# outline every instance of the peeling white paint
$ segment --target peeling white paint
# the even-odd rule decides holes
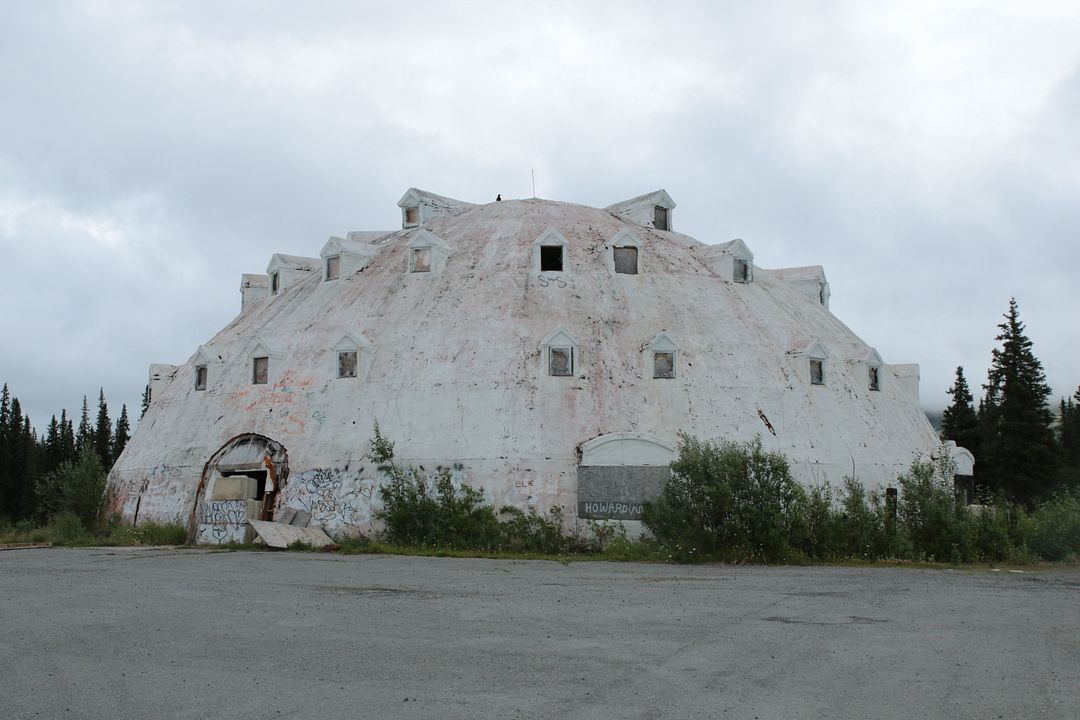
[[[809,485],[854,474],[870,487],[888,486],[915,458],[927,456],[940,444],[917,402],[918,366],[881,364],[880,391],[868,388],[867,360],[874,350],[828,311],[828,286],[821,268],[770,270],[754,266],[750,282],[732,282],[726,259],[753,256],[743,242],[708,247],[679,233],[653,230],[647,208],[672,201],[653,193],[606,210],[535,199],[472,205],[411,189],[399,204],[423,207],[418,228],[334,238],[322,250],[357,257],[337,279],[326,281],[319,260],[277,255],[268,270],[287,272],[277,295],[268,298],[259,276],[244,276],[264,299],[247,298],[240,315],[192,356],[210,359],[206,391],[195,391],[194,365],[156,366],[152,405],[110,476],[119,509],[130,520],[188,521],[206,462],[233,437],[254,432],[284,446],[289,468],[275,507],[305,510],[330,532],[370,532],[378,499],[378,471],[365,456],[376,420],[405,464],[455,468],[455,478],[483,489],[492,502],[543,511],[560,504],[574,520],[579,447],[595,437],[624,433],[674,448],[679,430],[706,438],[753,439],[787,455],[799,480]],[[558,328],[575,340],[574,374],[552,378],[543,341]],[[537,239],[553,231],[566,242],[565,267],[561,273],[537,273]],[[642,344],[661,335],[677,350],[675,378],[656,378]],[[639,275],[615,274],[611,263],[611,240],[637,240]],[[362,353],[359,377],[338,379],[334,370],[343,338],[352,338]],[[409,253],[420,236],[438,249],[437,272],[410,273]],[[828,350],[826,385],[811,385],[805,350],[815,344]],[[269,384],[252,385],[251,352],[262,344],[270,358]]]

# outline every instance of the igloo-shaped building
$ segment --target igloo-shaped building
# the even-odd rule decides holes
[[[940,444],[918,403],[918,366],[889,364],[829,311],[829,286],[821,267],[762,269],[743,240],[708,245],[673,230],[675,204],[663,189],[601,209],[538,199],[469,204],[411,188],[401,200],[402,228],[389,232],[355,232],[328,240],[317,259],[273,254],[265,275],[242,275],[242,312],[182,365],[151,366],[151,404],[109,478],[118,511],[131,521],[186,522],[197,542],[240,540],[248,518],[320,525],[332,533],[370,532],[378,502],[379,469],[366,457],[376,421],[404,464],[451,471],[456,480],[482,489],[497,506],[563,508],[570,523],[584,517],[634,521],[669,471],[680,431],[705,438],[762,439],[765,448],[785,453],[798,480],[809,486],[853,474],[869,486],[886,487],[917,458],[939,451]]]

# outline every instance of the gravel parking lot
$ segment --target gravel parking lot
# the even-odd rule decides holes
[[[1010,572],[874,568],[682,566],[580,562],[504,561],[123,547],[119,549],[28,549],[0,552],[0,714],[16,718],[852,718],[1080,718],[1080,571]]]

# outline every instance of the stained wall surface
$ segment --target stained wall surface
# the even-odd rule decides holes
[[[372,248],[358,270],[329,281],[317,267],[276,294],[253,302],[249,289],[242,312],[171,375],[159,373],[151,405],[110,476],[119,511],[132,520],[201,522],[212,509],[204,493],[211,458],[236,437],[253,434],[284,447],[288,466],[272,510],[300,509],[330,532],[370,532],[380,476],[367,455],[375,421],[394,444],[399,461],[427,469],[449,468],[457,481],[483,488],[494,504],[539,509],[562,506],[571,522],[576,518],[578,470],[583,446],[599,438],[632,436],[674,449],[680,431],[707,438],[753,439],[788,456],[798,480],[809,486],[853,474],[870,486],[888,486],[915,458],[928,456],[939,444],[911,389],[912,366],[878,368],[879,390],[869,389],[868,373],[877,353],[829,311],[823,272],[786,274],[754,266],[750,282],[736,282],[715,259],[726,251],[681,234],[636,224],[609,210],[536,199],[469,205],[443,201],[418,227],[363,237]],[[539,272],[540,237],[565,239],[562,271]],[[615,273],[613,247],[638,247],[638,274]],[[572,344],[573,374],[552,376],[549,349]],[[430,246],[432,272],[410,272],[410,252]],[[672,352],[674,378],[656,378],[654,352]],[[356,377],[339,378],[339,351],[357,351]],[[255,357],[268,357],[268,383],[252,384]],[[824,384],[812,384],[810,360],[824,361]],[[206,390],[196,390],[196,365],[207,365]],[[219,524],[244,518],[230,505]],[[818,290],[807,292],[807,277],[820,277]],[[423,203],[424,192],[411,190],[406,199]]]

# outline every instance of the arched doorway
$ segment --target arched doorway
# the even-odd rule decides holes
[[[584,519],[640,521],[643,502],[655,498],[670,475],[670,463],[676,458],[676,449],[652,435],[636,433],[609,433],[580,444],[581,459],[578,468],[578,517]]]
[[[261,435],[246,433],[233,438],[214,453],[204,467],[189,520],[188,539],[191,544],[217,544],[248,541],[247,520],[273,520],[277,502],[288,476],[288,461],[286,449],[279,443]]]

